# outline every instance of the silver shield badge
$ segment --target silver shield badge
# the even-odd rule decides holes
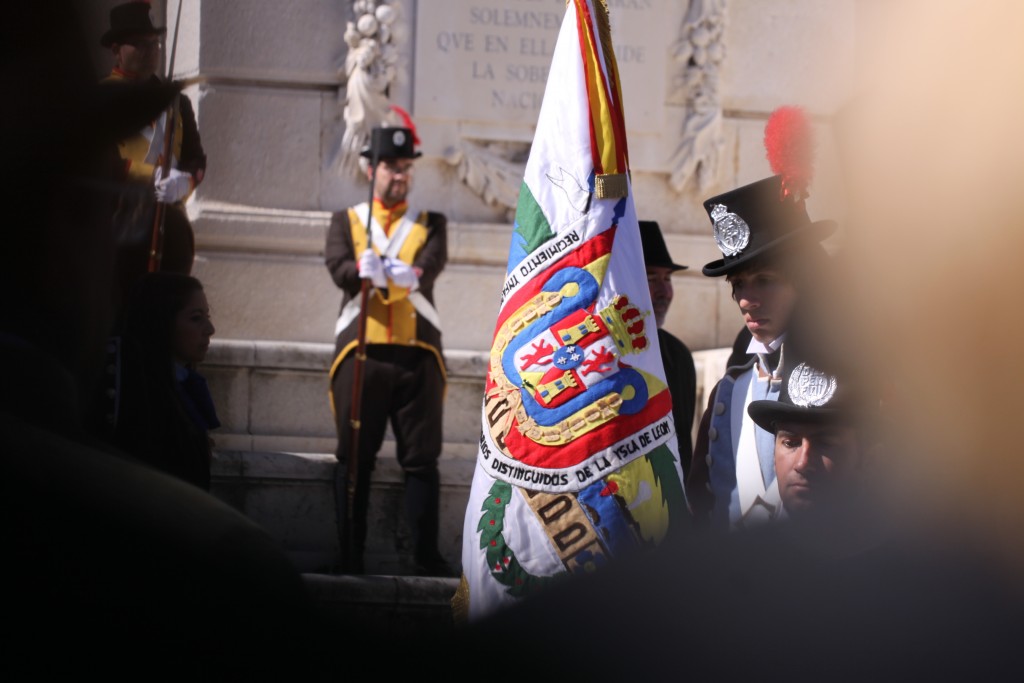
[[[790,400],[795,406],[804,407],[819,407],[829,403],[837,388],[837,382],[836,378],[809,366],[805,363],[801,363],[791,373],[788,384],[788,389]]]
[[[406,138],[403,130],[396,130],[393,134],[393,143],[396,147],[400,147],[404,145]]]
[[[729,211],[724,205],[716,204],[712,209],[711,214],[714,228],[713,232],[715,241],[724,255],[728,257],[739,253],[748,246],[750,238],[750,230],[748,224],[738,215]]]

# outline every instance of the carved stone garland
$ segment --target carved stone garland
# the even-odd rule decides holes
[[[680,31],[680,39],[672,46],[672,53],[679,70],[672,81],[676,91],[670,99],[681,100],[685,108],[685,118],[680,143],[670,160],[670,185],[680,193],[694,175],[699,189],[703,191],[714,182],[724,145],[722,134],[722,113],[718,93],[719,68],[725,56],[724,36],[726,0],[690,0]]]
[[[400,6],[391,4],[386,0],[353,0],[353,20],[347,23],[344,38],[348,48],[344,63],[345,90],[340,95],[344,102],[343,114],[345,129],[334,160],[335,169],[343,174],[364,175],[365,161],[358,155],[368,143],[371,129],[386,122],[397,125],[390,109],[389,90],[400,72],[398,45],[404,37],[404,27],[400,21]]]

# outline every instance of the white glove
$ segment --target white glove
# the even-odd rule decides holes
[[[176,169],[170,169],[167,177],[163,178],[162,167],[158,166],[154,176],[154,181],[157,200],[163,203],[176,203],[188,195],[194,187],[192,177],[189,173],[180,171]]]
[[[396,285],[409,289],[410,291],[415,290],[418,286],[418,277],[414,268],[408,264],[398,259],[392,258],[384,258],[384,269],[389,279]]]
[[[364,279],[370,279],[373,285],[378,288],[383,289],[387,287],[387,280],[384,269],[384,266],[378,254],[371,248],[367,248],[362,254],[358,263],[359,276]]]

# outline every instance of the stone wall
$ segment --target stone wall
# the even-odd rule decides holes
[[[174,77],[188,80],[209,162],[207,177],[190,202],[199,252],[195,271],[208,287],[220,338],[330,343],[339,296],[320,261],[329,212],[366,199],[367,181],[338,166],[346,98],[346,22],[356,18],[349,0],[184,0]],[[725,1],[613,0],[609,3],[616,46],[620,56],[638,213],[661,222],[675,260],[695,267],[677,276],[677,297],[666,326],[695,350],[729,346],[740,324],[723,281],[702,278],[698,267],[717,257],[700,201],[707,196],[770,174],[760,141],[766,116],[780,104],[804,104],[820,123],[821,161],[810,201],[811,215],[842,217],[829,127],[852,79],[856,0],[731,0]],[[409,110],[422,134],[425,156],[418,164],[411,201],[445,212],[450,219],[451,262],[436,285],[447,348],[479,351],[488,348],[510,233],[509,210],[537,111],[537,99],[554,21],[564,10],[563,0],[461,0],[445,3],[446,12],[431,11],[429,2],[394,1],[397,65],[389,100]],[[166,10],[171,40],[176,1],[154,2],[155,14]],[[496,89],[531,105],[512,109],[494,98]],[[684,160],[700,157],[703,170],[686,175]],[[687,118],[697,110],[713,118],[705,127]],[[494,71],[493,82],[474,77],[473,69]]]

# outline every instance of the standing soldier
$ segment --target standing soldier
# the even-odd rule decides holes
[[[442,409],[446,380],[441,341],[441,324],[433,302],[433,284],[447,262],[446,217],[441,213],[412,209],[406,201],[415,159],[419,157],[414,129],[404,127],[374,128],[370,148],[361,154],[372,161],[366,173],[372,184],[372,215],[369,231],[366,226],[371,207],[367,202],[332,215],[324,258],[334,283],[345,292],[336,329],[336,355],[331,370],[331,397],[338,437],[335,494],[340,549],[349,573],[362,573],[366,538],[370,478],[389,418],[395,438],[397,459],[405,474],[405,514],[413,539],[417,574],[447,576],[453,572],[438,550],[439,516],[439,474],[437,464],[442,448]],[[353,433],[352,414],[353,401],[361,401],[361,417],[357,424],[357,459],[350,459]],[[350,469],[356,467],[353,504],[348,502]],[[360,329],[365,330],[365,356],[358,355]],[[371,287],[369,296],[361,297],[363,287]],[[360,396],[352,390],[362,385]]]
[[[127,222],[121,241],[118,267],[122,290],[129,289],[149,264],[155,209],[152,199],[162,204],[164,235],[158,270],[191,274],[194,255],[194,233],[183,205],[204,176],[207,160],[201,143],[195,116],[189,97],[180,94],[171,110],[174,114],[172,130],[167,131],[168,116],[166,112],[135,135],[118,143],[124,172],[130,181],[151,189],[134,202],[129,199],[123,203],[121,221]],[[99,42],[111,51],[114,61],[113,69],[104,82],[125,81],[139,83],[157,80],[166,27],[155,27],[150,19],[150,2],[134,1],[115,6],[109,11],[110,26]],[[164,150],[167,132],[171,133],[171,149]],[[168,170],[162,168],[167,152],[171,155]]]

